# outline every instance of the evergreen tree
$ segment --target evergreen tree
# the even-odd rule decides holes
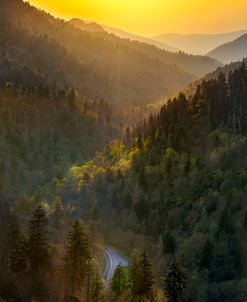
[[[154,296],[153,288],[154,284],[154,275],[152,269],[151,262],[147,255],[145,251],[142,254],[134,258],[132,261],[130,269],[130,276],[129,280],[131,292],[133,297],[139,299],[139,301],[143,301],[144,299],[153,300]]]
[[[129,280],[128,280],[131,293],[133,297],[137,296],[139,293],[139,283],[141,282],[141,278],[139,270],[138,257],[136,256],[134,256],[131,261],[131,263],[129,271]]]
[[[186,279],[185,274],[182,268],[177,263],[173,263],[170,267],[167,275],[165,279],[164,287],[165,291],[165,294],[169,302],[178,302],[180,297],[181,297],[183,289],[186,287],[185,281]]]
[[[33,212],[33,216],[30,222],[29,232],[28,247],[28,257],[30,269],[30,274],[32,285],[32,291],[34,296],[39,297],[43,297],[45,293],[45,288],[47,284],[45,280],[46,274],[50,271],[51,267],[51,254],[50,247],[48,239],[47,224],[48,223],[46,213],[44,209],[40,206]]]
[[[113,277],[111,281],[111,288],[114,293],[116,297],[118,297],[124,293],[126,291],[127,287],[127,277],[123,266],[120,265],[122,264],[119,264],[116,269],[114,273]]]
[[[28,246],[28,250],[30,265],[31,272],[35,273],[39,273],[42,271],[47,271],[50,269],[51,261],[50,247],[48,239],[47,224],[47,218],[45,210],[40,206],[33,212],[33,216],[30,222],[29,235]]]
[[[88,271],[88,264],[91,257],[89,249],[89,243],[83,231],[82,224],[77,220],[73,225],[68,240],[68,244],[66,250],[66,254],[64,259],[65,261],[65,268],[66,278],[69,282],[70,292],[71,296],[73,296],[75,290],[80,289],[84,284]]]
[[[96,275],[94,278],[92,287],[91,292],[91,301],[94,302],[103,302],[105,300],[104,291],[104,284],[102,280]]]

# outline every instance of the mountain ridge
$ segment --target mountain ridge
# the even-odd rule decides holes
[[[220,60],[225,63],[229,63],[241,60],[246,57],[247,57],[247,33],[232,41],[219,46],[213,50],[206,54],[212,58],[214,58]]]
[[[212,50],[222,44],[232,41],[237,38],[246,33],[247,33],[247,30],[241,30],[237,31],[215,34],[183,34],[171,33],[163,34],[151,37],[153,39],[166,43],[183,51],[190,53],[199,54],[203,54],[205,55]]]
[[[91,32],[105,32],[104,28],[102,26],[95,22],[91,21],[87,22],[81,19],[77,18],[73,18],[68,22],[70,23],[76,27],[80,28],[79,29]]]
[[[145,43],[153,45],[161,49],[172,52],[179,52],[180,50],[167,44],[145,37],[131,33],[127,32],[123,30],[105,25],[102,25],[105,30],[110,33],[112,33],[120,37],[121,38],[126,38],[134,41],[134,40]]]
[[[0,35],[2,51],[11,59],[18,60],[27,66],[32,66],[38,72],[44,76],[48,75],[51,81],[61,80],[63,84],[77,89],[80,94],[93,98],[99,97],[122,106],[126,104],[138,104],[160,99],[185,85],[195,78],[193,74],[170,62],[161,61],[158,57],[155,58],[142,51],[143,45],[125,40],[106,33],[91,32],[78,29],[64,20],[56,19],[50,15],[20,0],[14,0],[10,2],[5,1],[1,20],[2,34]],[[17,28],[20,35],[17,35],[13,26]],[[17,41],[19,46],[16,48]],[[12,27],[7,24],[12,24]]]

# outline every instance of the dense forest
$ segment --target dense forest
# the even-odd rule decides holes
[[[55,89],[53,92],[46,89],[42,86],[37,86],[37,93],[29,93],[23,92],[23,88],[14,88],[10,87],[0,88],[0,96],[1,100],[0,117],[1,122],[0,135],[1,180],[0,185],[1,197],[15,198],[20,194],[33,194],[37,187],[53,178],[63,174],[71,165],[80,163],[87,159],[109,139],[113,137],[117,132],[116,128],[112,126],[105,111],[97,113],[88,109],[87,102],[83,102],[76,97],[73,90],[64,91],[59,89],[54,97]]]
[[[120,38],[112,34],[79,29],[63,20],[56,19],[20,0],[0,0],[0,301],[7,302],[122,302],[228,302],[244,302],[247,298],[247,259],[246,255],[247,207],[245,203],[247,186],[247,77],[246,60],[225,66],[207,57],[168,52],[147,44]],[[106,264],[104,254],[106,246],[119,249],[129,261],[129,267],[118,265],[110,282],[102,279]],[[172,95],[170,99],[161,105],[162,101]]]
[[[159,114],[150,116],[149,120],[142,121],[133,129],[127,129],[124,142],[113,142],[93,160],[81,166],[73,167],[64,179],[57,179],[46,186],[50,199],[57,195],[66,203],[69,199],[85,219],[95,220],[102,233],[107,234],[110,244],[117,244],[130,252],[132,248],[147,249],[154,260],[155,270],[160,283],[170,264],[176,261],[185,268],[188,276],[184,299],[199,301],[238,301],[246,295],[246,258],[245,251],[246,217],[247,209],[244,201],[246,192],[246,116],[247,112],[246,101],[247,71],[243,63],[239,68],[227,76],[221,72],[217,80],[204,81],[189,100],[182,93],[162,107]]]

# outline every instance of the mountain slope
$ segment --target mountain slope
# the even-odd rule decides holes
[[[171,33],[157,36],[151,38],[164,43],[168,43],[170,45],[188,53],[197,54],[205,54],[220,45],[234,40],[247,32],[247,30],[242,30],[240,31],[232,32],[228,33],[216,34],[192,34],[186,35]]]
[[[157,260],[157,270],[161,272],[176,259],[186,270],[188,287],[183,297],[185,301],[211,301],[226,302],[230,296],[232,301],[240,301],[247,298],[246,282],[247,274],[243,265],[247,259],[245,251],[246,245],[245,241],[247,225],[246,184],[247,177],[246,158],[247,138],[247,70],[243,64],[227,77],[222,73],[217,80],[205,81],[197,87],[196,91],[189,100],[182,93],[162,107],[158,115],[150,115],[150,119],[138,124],[134,129],[126,131],[125,144],[118,142],[112,143],[105,152],[89,163],[70,169],[68,176],[69,182],[78,184],[76,194],[72,189],[54,192],[63,199],[68,196],[72,196],[75,207],[81,207],[81,200],[85,201],[83,211],[92,215],[97,212],[97,218],[104,232],[112,235],[115,231],[113,225],[122,236],[114,236],[127,249],[145,246]],[[137,240],[139,234],[148,240]],[[62,180],[58,186],[65,187],[66,183]],[[87,182],[83,181],[87,175]]]
[[[54,177],[62,177],[67,169],[72,165],[77,164],[89,159],[91,155],[111,138],[112,131],[109,125],[101,119],[95,113],[85,110],[79,99],[75,101],[71,95],[64,95],[59,93],[54,96],[52,89],[48,89],[44,86],[29,86],[30,90],[24,84],[22,88],[18,87],[8,87],[0,85],[0,97],[1,101],[0,116],[1,123],[0,136],[0,157],[1,161],[0,168],[1,173],[0,182],[0,197],[15,202],[17,197],[33,194],[36,189]]]
[[[103,25],[104,29],[109,33],[115,34],[115,35],[120,37],[121,38],[128,39],[132,41],[137,41],[148,44],[153,45],[161,49],[172,52],[178,52],[179,50],[167,44],[145,37],[144,37],[127,32],[120,29],[115,28]]]
[[[185,85],[195,78],[191,73],[172,63],[152,57],[142,50],[142,44],[137,42],[137,47],[132,47],[132,42],[108,34],[83,31],[78,29],[64,21],[56,19],[49,15],[34,8],[20,0],[0,2],[3,6],[1,22],[7,24],[2,31],[2,36],[7,35],[7,39],[3,37],[1,45],[7,55],[13,57],[23,55],[26,65],[32,64],[34,69],[44,76],[51,77],[51,81],[56,81],[58,77],[66,84],[77,89],[82,95],[86,95],[92,98],[100,97],[117,104],[139,104],[160,99]],[[15,47],[16,39],[19,40],[19,49]],[[19,38],[15,33],[14,27],[18,28]],[[22,35],[28,37],[21,43]],[[42,58],[48,58],[47,62]]]
[[[247,34],[245,34],[233,41],[220,46],[213,50],[208,53],[207,55],[211,57],[221,61],[225,63],[228,63],[237,61],[241,60],[246,57],[247,57]]]
[[[137,42],[139,36],[134,36],[120,30],[110,28],[105,26],[105,29],[112,30],[114,34],[104,35],[104,38],[109,41],[113,41],[125,47],[127,47],[139,52],[141,52],[148,56],[166,62],[164,63],[175,64],[183,69],[200,77],[212,71],[221,65],[219,62],[208,57],[202,56],[195,56],[180,52],[174,52],[166,51],[162,49],[162,45],[155,45],[158,47],[151,45],[150,40],[144,40],[141,37],[141,43]],[[121,39],[116,36],[121,36]]]

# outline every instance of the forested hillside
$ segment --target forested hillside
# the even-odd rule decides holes
[[[20,0],[3,1],[1,5],[3,6],[1,22],[2,51],[8,56],[13,56],[14,61],[20,51],[26,64],[25,57],[29,53],[28,60],[39,73],[49,77],[53,81],[63,73],[63,81],[79,90],[81,94],[91,97],[100,97],[118,104],[126,103],[138,104],[150,101],[158,100],[184,86],[194,79],[193,73],[202,75],[218,66],[217,62],[209,58],[203,57],[195,57],[182,54],[172,54],[142,43],[128,41],[106,33],[92,33],[78,29],[64,21],[55,19],[51,16],[32,7],[28,3],[24,3]],[[37,54],[32,48],[36,48],[39,43],[43,45]],[[21,43],[15,47],[16,40],[19,36]],[[60,61],[60,56],[64,56],[64,61]],[[47,59],[45,63],[41,59],[45,57]],[[18,27],[18,37],[15,32]]]
[[[247,49],[247,35],[246,33],[235,39],[227,43],[221,45],[209,52],[208,55],[209,57],[214,58],[221,61],[225,63],[225,64],[241,60],[247,56],[246,47]]]
[[[108,234],[110,240],[125,248],[147,248],[156,260],[156,271],[159,277],[163,276],[170,262],[177,261],[182,265],[187,273],[187,287],[183,297],[195,301],[235,301],[247,295],[246,290],[247,274],[245,264],[247,259],[245,251],[246,217],[247,210],[245,202],[246,188],[246,156],[245,152],[247,145],[246,133],[247,129],[246,119],[247,109],[246,101],[247,71],[244,64],[229,75],[228,79],[221,73],[217,79],[202,82],[191,99],[187,99],[183,94],[168,102],[160,111],[159,115],[151,115],[148,121],[142,122],[134,129],[127,129],[125,141],[112,143],[104,152],[88,163],[71,169],[67,177],[52,183],[46,188],[51,191],[50,196],[58,195],[64,200],[73,200],[74,205],[81,208],[81,213],[98,222],[102,232]]]
[[[60,20],[19,0],[0,0],[0,301],[13,302],[155,302],[244,302],[247,298],[247,258],[246,254],[247,210],[246,200],[247,182],[247,71],[244,61],[221,67],[219,62],[207,57],[168,52],[147,44],[120,38],[93,27],[79,29],[64,20]],[[128,269],[118,265],[112,279],[103,281],[105,247],[120,249],[127,254],[122,257],[129,263]],[[177,95],[156,112],[145,118],[158,102],[170,95]]]
[[[14,199],[22,194],[32,194],[41,185],[53,178],[64,174],[67,168],[74,164],[83,162],[85,160],[108,140],[116,134],[107,121],[106,116],[99,118],[99,115],[86,109],[86,103],[82,102],[70,91],[57,90],[57,95],[53,96],[53,92],[39,86],[36,93],[26,93],[23,88],[15,89],[11,87],[0,88],[1,109],[0,110],[1,128],[0,132],[1,150],[0,154],[1,162],[1,178],[0,182],[1,198],[7,198]]]

